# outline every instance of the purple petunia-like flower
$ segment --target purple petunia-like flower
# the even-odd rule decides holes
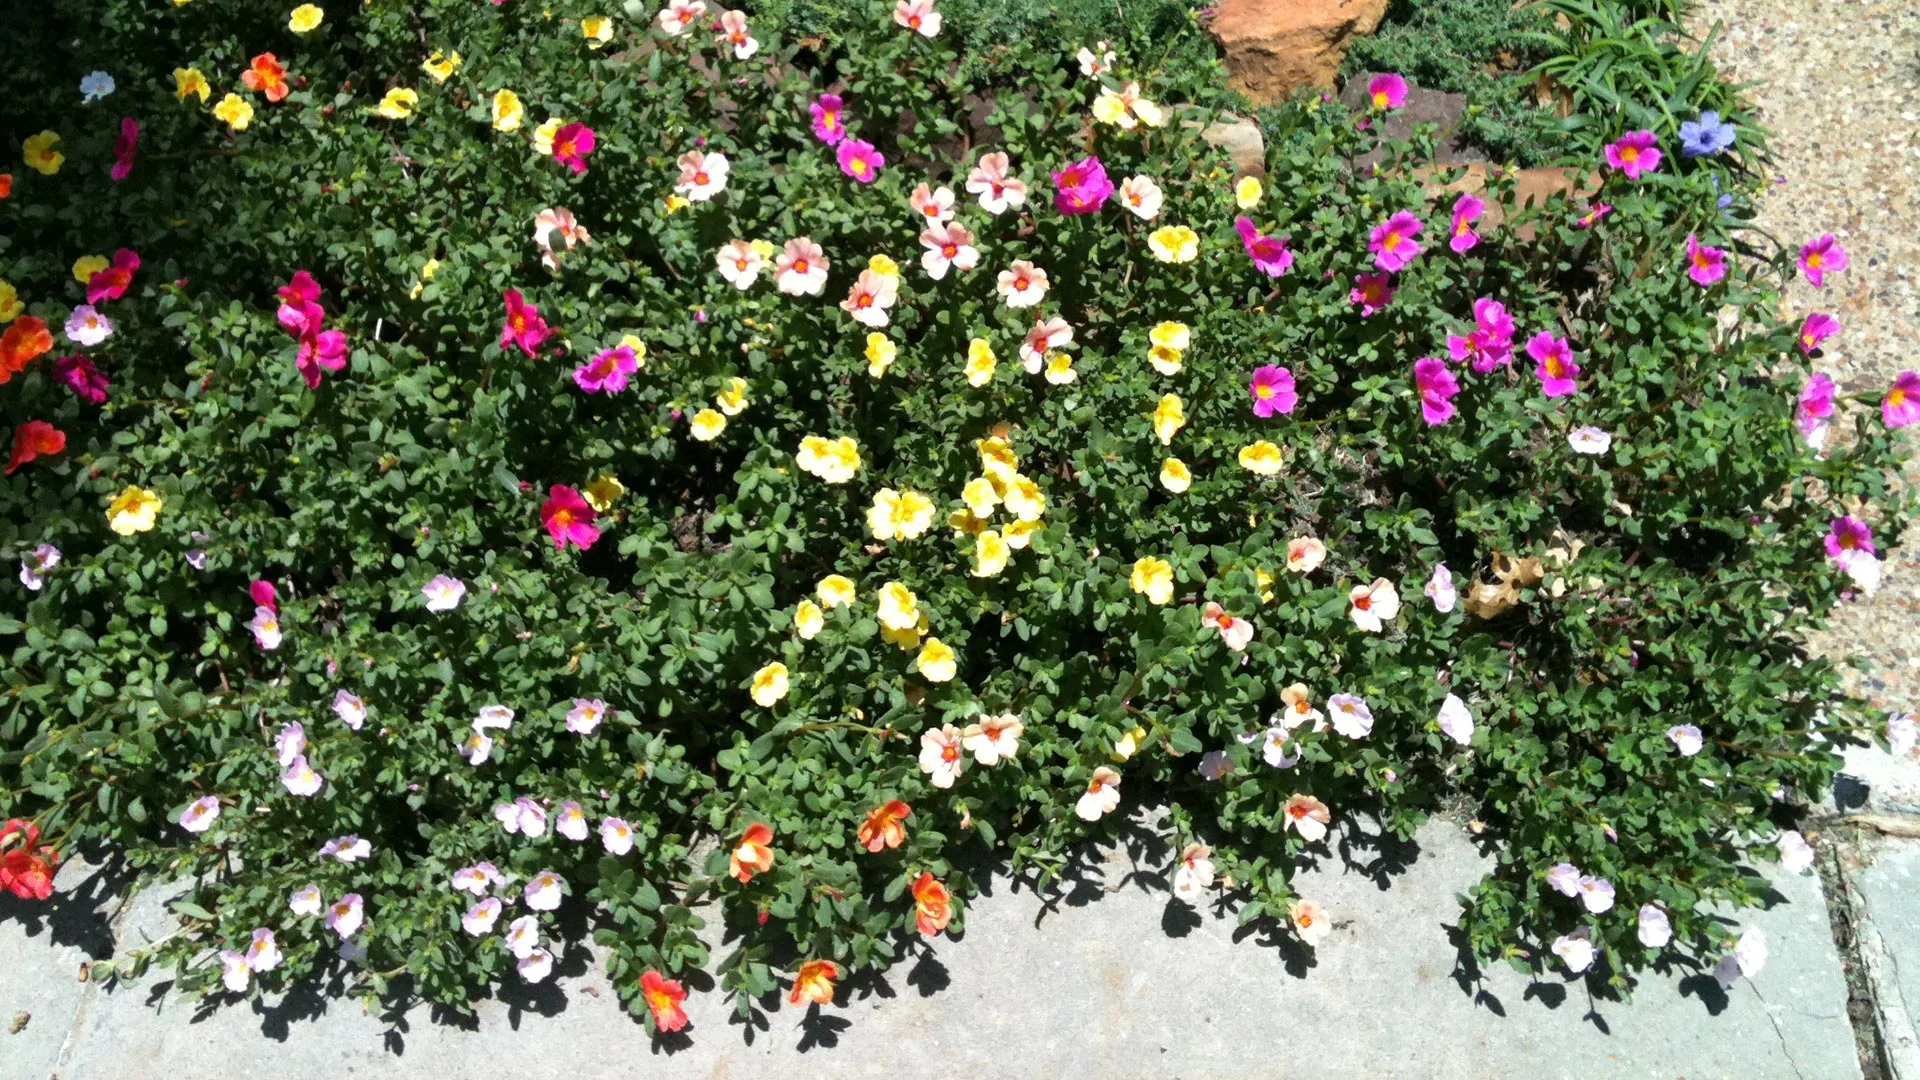
[[[1459,392],[1459,384],[1454,374],[1445,362],[1433,357],[1422,357],[1415,362],[1414,369],[1416,387],[1420,396],[1423,418],[1429,426],[1438,426],[1450,420],[1457,412],[1452,400]]]
[[[1799,344],[1803,354],[1810,355],[1823,341],[1840,331],[1840,322],[1831,315],[1814,311],[1806,317],[1798,335]]]
[[[1051,175],[1056,188],[1054,206],[1061,214],[1078,215],[1097,212],[1114,192],[1115,187],[1108,177],[1103,165],[1097,156],[1088,156]]]
[[[1276,414],[1291,414],[1298,401],[1294,376],[1288,368],[1271,365],[1263,365],[1254,371],[1249,383],[1249,392],[1252,399],[1252,409],[1255,415],[1262,418],[1269,418]]]
[[[1243,215],[1236,218],[1234,223],[1236,231],[1242,240],[1244,249],[1258,270],[1271,277],[1277,277],[1285,275],[1294,263],[1294,257],[1285,238],[1261,234],[1249,217]]]

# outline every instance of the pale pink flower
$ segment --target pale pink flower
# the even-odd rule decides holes
[[[220,814],[220,806],[218,798],[212,795],[207,795],[196,800],[183,811],[178,820],[182,828],[191,833],[199,834],[207,831]]]
[[[1729,989],[1743,976],[1750,978],[1761,970],[1768,957],[1768,946],[1763,932],[1758,927],[1750,927],[1745,929],[1738,940],[1732,953],[1722,958],[1716,966],[1713,973],[1716,979],[1724,989]]]
[[[978,266],[979,252],[973,245],[974,235],[958,221],[935,225],[920,234],[920,241],[925,249],[921,259],[922,266],[933,279],[942,280],[952,266],[967,272]]]
[[[363,899],[358,893],[349,893],[341,897],[328,907],[325,921],[325,925],[332,930],[343,940],[352,937],[364,923]]]
[[[964,770],[966,762],[960,731],[951,724],[923,731],[918,761],[920,770],[929,775],[929,781],[934,787],[944,789],[951,787]]]
[[[657,24],[662,31],[670,36],[678,36],[695,24],[705,15],[707,8],[703,0],[670,0],[657,16]]]
[[[996,289],[1009,308],[1023,308],[1038,304],[1044,297],[1049,288],[1049,280],[1046,271],[1025,260],[1015,260],[1009,269],[999,272]]]
[[[897,25],[911,30],[926,38],[932,38],[938,35],[942,25],[942,15],[935,10],[935,0],[899,0],[893,13],[893,19]]]
[[[580,804],[573,800],[567,800],[562,802],[553,820],[556,834],[578,842],[586,841],[589,832],[586,817]]]
[[[1437,719],[1438,725],[1443,733],[1460,745],[1466,745],[1470,743],[1474,728],[1473,718],[1464,701],[1455,694],[1449,693],[1445,698],[1439,710]]]
[[[1439,563],[1435,568],[1429,580],[1423,588],[1423,594],[1432,601],[1436,611],[1442,614],[1448,614],[1454,610],[1457,600],[1457,590],[1451,572],[1444,563]]]
[[[554,248],[553,241],[556,234],[563,243],[565,250],[570,252],[578,243],[591,246],[592,240],[587,230],[577,222],[573,214],[568,209],[555,207],[543,210],[535,218],[534,242],[542,254],[542,264],[552,271],[559,271],[558,256]]]
[[[268,606],[263,605],[256,607],[254,617],[248,625],[261,649],[269,651],[276,650],[282,642],[283,638],[276,610]]]
[[[1216,877],[1215,867],[1210,857],[1211,847],[1196,843],[1187,845],[1183,850],[1176,865],[1173,877],[1172,892],[1177,898],[1193,904],[1203,893],[1212,888]]]
[[[1577,883],[1578,895],[1587,911],[1592,914],[1602,914],[1614,907],[1615,889],[1608,880],[1591,875],[1582,875]]]
[[[1155,181],[1149,177],[1137,175],[1123,180],[1118,189],[1118,196],[1123,207],[1142,220],[1153,220],[1164,204],[1164,194]]]
[[[359,731],[363,725],[368,715],[368,711],[362,699],[345,689],[337,690],[332,706],[337,717],[352,730]]]
[[[1325,838],[1331,818],[1329,806],[1309,794],[1295,793],[1288,798],[1283,806],[1284,829],[1291,828],[1298,832],[1305,841],[1315,843]]]
[[[318,886],[311,883],[289,895],[288,908],[294,914],[300,916],[315,916],[320,914],[326,906]]]
[[[512,954],[517,958],[525,959],[538,947],[539,928],[537,916],[531,915],[524,915],[512,921],[505,935],[505,943]]]
[[[1350,616],[1355,625],[1367,633],[1381,633],[1385,624],[1396,618],[1400,605],[1399,595],[1393,583],[1381,577],[1368,585],[1355,585],[1350,590]]]
[[[549,950],[538,947],[529,950],[528,955],[517,960],[516,968],[521,978],[530,983],[538,983],[550,977],[555,959]]]
[[[1570,898],[1579,895],[1579,883],[1582,876],[1577,866],[1569,862],[1562,862],[1549,869],[1544,877],[1548,886]]]
[[[1065,348],[1074,342],[1074,332],[1064,319],[1057,316],[1046,320],[1037,320],[1018,349],[1024,369],[1030,374],[1040,374],[1049,353]]]
[[[1778,838],[1777,845],[1781,866],[1791,874],[1802,874],[1812,867],[1815,860],[1815,851],[1801,832],[1794,830],[1785,832]]]
[[[848,297],[838,305],[850,314],[855,321],[872,328],[885,327],[890,321],[888,311],[898,299],[897,278],[867,269],[862,271],[850,289]]]
[[[1227,612],[1217,603],[1209,601],[1204,606],[1201,620],[1203,626],[1217,629],[1226,647],[1235,652],[1244,651],[1254,635],[1254,625],[1248,620],[1237,618]]]
[[[298,797],[311,797],[319,791],[323,783],[323,779],[309,764],[304,754],[296,754],[280,777],[282,783],[289,793]]]
[[[1669,917],[1663,909],[1651,902],[1642,906],[1639,910],[1637,922],[1637,936],[1642,945],[1651,949],[1664,948],[1672,939],[1672,929]]]
[[[1370,734],[1374,721],[1370,708],[1364,700],[1354,694],[1333,694],[1327,701],[1332,726],[1336,732],[1350,739],[1362,738]]]
[[[496,805],[493,809],[493,815],[508,834],[520,834],[532,839],[544,835],[547,827],[547,810],[534,800],[524,796],[516,799],[513,803]]]
[[[1683,757],[1690,757],[1698,754],[1703,749],[1704,741],[1701,730],[1696,725],[1684,724],[1670,727],[1665,733]]]
[[[328,840],[317,853],[321,857],[330,857],[341,863],[350,863],[366,859],[371,856],[371,846],[368,841],[355,835],[349,834]]]
[[[1120,774],[1111,768],[1102,766],[1094,769],[1087,789],[1077,800],[1075,810],[1077,816],[1083,820],[1091,822],[1115,810],[1119,802]]]
[[[910,194],[909,201],[913,210],[923,218],[929,227],[947,222],[954,217],[955,195],[951,188],[942,185],[936,189],[924,182],[916,186]]]
[[[498,897],[487,897],[475,903],[462,917],[461,926],[471,936],[479,937],[491,933],[495,927],[504,907],[503,903]]]
[[[222,950],[217,954],[222,967],[222,981],[225,988],[234,993],[245,993],[250,984],[251,970],[244,955],[240,952],[232,950]]]
[[[692,150],[682,155],[676,162],[681,172],[674,190],[692,202],[708,201],[725,188],[730,169],[728,159],[720,153]]]
[[[566,715],[566,727],[569,732],[579,734],[592,734],[610,711],[606,703],[598,699],[581,699],[577,698],[572,701],[573,707]]]
[[[297,722],[291,722],[281,727],[275,742],[279,763],[283,768],[292,764],[295,759],[303,754],[307,745],[307,741],[303,725]]]
[[[462,742],[459,754],[472,766],[479,766],[490,760],[494,746],[494,740],[483,731],[473,731]]]
[[[523,900],[530,909],[537,911],[555,911],[561,904],[565,882],[559,875],[550,870],[543,870],[532,877],[525,886],[523,892]]]
[[[968,725],[962,732],[962,747],[972,753],[976,762],[984,766],[992,766],[1002,760],[1010,760],[1017,755],[1020,736],[1024,733],[1024,725],[1014,714],[982,716],[978,722]]]
[[[721,44],[732,47],[735,58],[739,60],[749,59],[758,51],[759,42],[749,34],[748,15],[742,10],[727,10],[721,16],[716,37]]]
[[[1596,954],[1585,926],[1571,934],[1558,937],[1551,945],[1551,951],[1563,961],[1568,972],[1572,974],[1581,974],[1591,967]]]
[[[966,185],[967,192],[977,195],[982,207],[992,214],[998,215],[1011,208],[1018,208],[1024,204],[1029,190],[1026,183],[1010,174],[1010,158],[1005,152],[996,151],[984,154],[976,167],[971,170]]]
[[[454,890],[469,893],[475,896],[483,896],[491,885],[505,880],[493,864],[485,861],[456,870],[451,877],[451,886]]]
[[[822,248],[807,237],[789,239],[775,261],[776,284],[781,292],[790,295],[818,295],[823,291],[828,275],[829,264]]]
[[[601,824],[600,834],[604,849],[611,855],[619,856],[627,854],[634,848],[634,838],[633,831],[629,823],[623,819],[608,816]]]
[[[267,928],[256,928],[252,933],[250,943],[244,953],[248,967],[252,972],[261,973],[273,970],[280,965],[284,957],[278,946],[273,931]]]

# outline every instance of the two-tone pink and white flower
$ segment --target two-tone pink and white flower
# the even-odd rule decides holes
[[[693,150],[687,152],[677,159],[680,175],[674,186],[674,191],[692,202],[707,202],[725,188],[730,170],[730,163],[722,153]]]
[[[956,222],[935,223],[920,235],[920,242],[925,249],[921,258],[922,267],[934,280],[943,280],[951,267],[968,272],[977,266],[980,256],[978,249],[973,246],[974,236],[966,227]]]

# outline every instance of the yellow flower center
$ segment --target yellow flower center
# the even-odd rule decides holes
[[[564,509],[556,512],[552,518],[552,523],[562,528],[570,527],[572,520],[572,512]]]
[[[856,176],[864,176],[867,172],[869,166],[865,159],[856,158],[851,162],[851,167]]]
[[[1817,269],[1823,268],[1825,260],[1825,256],[1817,252],[1807,255],[1805,261],[1810,268]]]
[[[1637,161],[1640,155],[1638,147],[1626,146],[1619,151],[1619,156],[1624,162],[1633,163]]]

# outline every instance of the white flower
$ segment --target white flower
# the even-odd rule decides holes
[[[1551,868],[1546,874],[1546,881],[1549,886],[1567,897],[1579,896],[1579,886],[1581,874],[1577,866],[1569,862],[1563,862]]]
[[[1116,809],[1118,805],[1120,776],[1115,770],[1102,766],[1094,770],[1087,789],[1077,801],[1075,811],[1077,816],[1084,820],[1091,822]]]
[[[104,341],[114,333],[113,323],[92,306],[83,304],[72,309],[64,328],[66,336],[76,344],[87,347],[96,345]]]
[[[978,164],[970,172],[965,186],[968,192],[977,195],[981,206],[990,213],[997,216],[1009,209],[1023,205],[1027,195],[1027,184],[1010,173],[1010,159],[1005,152],[996,151],[983,154]]]
[[[252,940],[245,952],[247,964],[251,971],[258,973],[270,971],[279,966],[283,959],[283,954],[279,949],[272,930],[265,928],[256,928],[252,933]]]
[[[1350,616],[1355,625],[1365,632],[1378,633],[1383,631],[1385,623],[1392,620],[1398,614],[1400,602],[1397,590],[1390,581],[1380,577],[1368,585],[1355,585],[1350,591]]]
[[[322,857],[332,857],[341,863],[350,863],[370,857],[371,847],[369,842],[354,835],[346,835],[331,839],[324,844],[318,854]]]
[[[1164,195],[1162,190],[1152,178],[1144,176],[1130,176],[1119,185],[1117,192],[1121,205],[1141,220],[1152,220],[1157,216],[1164,203]]]
[[[360,730],[368,715],[364,702],[357,696],[346,690],[342,689],[337,691],[332,707],[339,719],[354,731]]]
[[[1881,581],[1883,563],[1875,557],[1862,551],[1857,551],[1841,565],[1844,571],[1858,588],[1866,595],[1871,596],[1877,591]]]
[[[466,592],[466,586],[460,580],[444,575],[437,575],[424,585],[421,591],[426,600],[426,609],[432,612],[443,612],[452,610],[458,606]]]
[[[495,897],[486,897],[475,904],[464,914],[461,920],[462,928],[471,936],[480,937],[492,932],[503,910],[504,905],[500,899]]]
[[[617,856],[628,854],[634,847],[633,831],[629,823],[620,818],[608,817],[603,820],[600,829],[600,834],[604,848],[609,854]]]
[[[1916,724],[1912,714],[1896,714],[1890,716],[1886,724],[1885,735],[1890,750],[1895,756],[1903,758],[1911,755],[1920,744],[1920,724]]]
[[[775,282],[780,292],[789,295],[818,295],[823,291],[828,275],[829,263],[822,248],[807,237],[789,239],[775,259]]]
[[[177,822],[187,831],[197,834],[206,832],[221,813],[218,797],[208,794],[196,800],[183,811]]]
[[[473,722],[473,729],[477,732],[493,729],[510,729],[517,713],[512,708],[497,704],[491,704],[481,708]]]
[[[544,948],[534,947],[526,956],[519,959],[516,966],[519,974],[526,981],[532,983],[540,982],[549,977],[552,971],[554,959],[551,953]]]
[[[1263,758],[1268,765],[1278,768],[1290,768],[1299,762],[1297,756],[1288,756],[1286,743],[1289,732],[1283,727],[1272,727],[1265,732],[1263,738]]]
[[[485,763],[490,759],[494,743],[491,737],[480,731],[474,731],[462,743],[460,754],[471,765],[476,767]]]
[[[1024,732],[1024,724],[1013,714],[983,716],[977,723],[968,725],[962,732],[962,747],[973,754],[976,762],[984,766],[992,766],[1003,760],[1010,760],[1017,755],[1020,737]]]
[[[549,870],[543,870],[529,880],[523,891],[523,900],[529,908],[536,911],[549,911],[556,910],[562,902],[564,881],[559,875]]]
[[[63,555],[59,549],[49,544],[42,544],[35,547],[32,552],[22,557],[19,579],[29,590],[40,591],[44,584],[44,574],[59,564]]]
[[[1800,874],[1810,869],[1815,862],[1815,851],[1802,834],[1798,830],[1784,832],[1778,839],[1777,846],[1781,865],[1790,873]]]
[[[585,841],[589,832],[587,821],[581,806],[576,800],[563,801],[554,819],[554,831],[559,835],[578,842]]]
[[[1451,572],[1444,563],[1439,563],[1435,568],[1429,580],[1423,588],[1423,593],[1432,601],[1437,613],[1448,614],[1454,610],[1457,599],[1457,592]]]
[[[506,945],[515,957],[524,959],[534,951],[538,943],[538,922],[536,916],[526,915],[512,921],[505,936]]]
[[[1316,947],[1333,931],[1330,921],[1323,909],[1316,902],[1308,900],[1298,900],[1289,903],[1288,909],[1296,934],[1304,944]]]
[[[730,163],[724,155],[716,152],[703,153],[695,149],[682,155],[677,161],[681,174],[673,189],[693,202],[708,201],[725,188],[730,170]]]
[[[1584,426],[1570,431],[1567,441],[1571,449],[1578,453],[1589,455],[1598,455],[1607,452],[1610,448],[1612,440],[1611,434],[1597,427],[1591,426]]]
[[[1595,956],[1595,951],[1584,928],[1571,935],[1564,935],[1559,937],[1552,943],[1551,950],[1562,959],[1569,973],[1576,974],[1584,972],[1591,966]]]
[[[1009,268],[998,273],[996,289],[1008,307],[1018,309],[1032,306],[1041,302],[1050,286],[1046,271],[1025,260],[1015,260]]]
[[[497,869],[489,862],[482,862],[455,871],[451,877],[451,887],[457,891],[467,892],[475,896],[483,896],[490,885],[503,880]]]
[[[720,248],[716,255],[716,265],[723,278],[738,289],[743,290],[750,288],[765,265],[764,260],[748,241],[735,239]]]
[[[1666,733],[1683,757],[1689,757],[1699,754],[1704,744],[1702,733],[1697,726],[1689,724],[1670,727]]]
[[[935,223],[920,235],[920,241],[925,250],[921,258],[922,267],[934,280],[943,280],[950,268],[956,267],[965,272],[978,265],[979,252],[973,245],[974,236],[968,229],[956,222]]]
[[[1347,738],[1354,739],[1366,737],[1370,732],[1375,720],[1366,702],[1357,696],[1349,694],[1334,694],[1328,700],[1328,707],[1331,714],[1331,722],[1336,732]]]
[[[1216,873],[1214,865],[1210,858],[1211,850],[1206,844],[1189,844],[1183,851],[1173,876],[1173,894],[1182,900],[1191,903],[1214,884]]]
[[[276,650],[282,642],[283,637],[275,608],[262,605],[256,608],[254,617],[248,625],[261,649],[269,651]]]
[[[547,822],[547,812],[540,804],[527,797],[520,797],[510,804],[497,804],[491,812],[507,834],[519,833],[533,839],[545,834]]]
[[[923,731],[918,759],[919,768],[928,775],[933,786],[943,789],[952,787],[956,779],[964,770],[966,762],[960,731],[951,724]]]
[[[303,916],[314,916],[320,914],[325,906],[323,898],[317,885],[311,883],[289,895],[288,907],[293,914]]]
[[[244,993],[248,988],[251,976],[251,970],[244,955],[238,951],[223,950],[218,954],[222,967],[222,982],[228,990],[235,993]]]
[[[1474,728],[1474,722],[1471,714],[1464,702],[1456,694],[1448,693],[1438,712],[1438,723],[1442,732],[1461,745],[1467,745],[1471,740]]]
[[[78,85],[83,97],[83,103],[89,103],[103,98],[114,93],[116,89],[116,83],[110,74],[99,69],[83,76]]]
[[[1107,41],[1100,41],[1098,45],[1098,52],[1083,46],[1079,50],[1076,57],[1083,76],[1093,78],[1111,69],[1117,56],[1108,46]]]
[[[1579,896],[1589,913],[1600,914],[1610,910],[1615,904],[1615,889],[1608,880],[1590,875],[1582,875],[1577,884]]]
[[[1225,751],[1211,751],[1202,755],[1197,770],[1203,778],[1209,781],[1216,781],[1232,771],[1232,763]]]
[[[574,707],[566,714],[566,727],[569,732],[580,734],[592,734],[610,711],[603,700],[575,698],[572,703]]]
[[[1317,843],[1325,837],[1331,817],[1330,810],[1324,802],[1310,795],[1296,793],[1289,796],[1283,807],[1283,829],[1293,827],[1307,843]]]
[[[292,794],[299,797],[310,797],[318,792],[323,783],[323,778],[311,768],[304,754],[297,754],[292,760],[281,776],[282,785]]]
[[[1730,988],[1743,976],[1750,978],[1762,969],[1768,957],[1768,947],[1763,932],[1756,927],[1750,927],[1745,929],[1738,940],[1732,953],[1722,958],[1715,967],[1713,975],[1723,988]]]
[[[1642,906],[1639,910],[1637,932],[1639,941],[1648,948],[1653,949],[1663,948],[1670,942],[1672,935],[1670,919],[1664,910],[1656,905],[1650,903]]]
[[[341,897],[328,907],[325,922],[342,940],[352,937],[364,923],[364,915],[362,897],[356,893],[350,893]]]
[[[303,726],[296,721],[282,726],[276,740],[276,747],[279,763],[283,768],[292,764],[295,759],[304,753],[307,743]]]

